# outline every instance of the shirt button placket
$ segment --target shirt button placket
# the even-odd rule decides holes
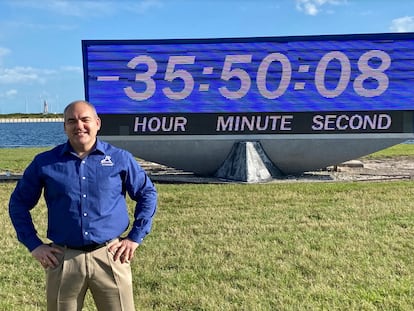
[[[85,230],[88,226],[87,225],[86,217],[88,216],[87,210],[86,212],[87,206],[87,200],[86,202],[87,196],[87,180],[85,174],[86,176],[86,161],[82,159],[81,163],[80,172],[79,178],[80,176],[80,181],[81,189],[80,187],[81,199],[81,212],[84,220],[82,221],[83,225],[81,226],[84,228],[84,236],[87,240],[89,233],[89,232]]]

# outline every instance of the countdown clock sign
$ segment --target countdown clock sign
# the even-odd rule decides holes
[[[414,105],[414,34],[409,33],[393,34],[373,34],[285,37],[152,40],[86,40],[82,42],[84,61],[84,77],[86,98],[95,105],[103,121],[101,135],[108,137],[121,136],[123,141],[146,141],[150,139],[163,141],[167,138],[178,141],[271,140],[296,139],[295,135],[336,135],[379,134],[403,141],[412,134],[412,112]]]

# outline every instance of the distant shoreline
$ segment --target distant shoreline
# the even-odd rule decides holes
[[[60,117],[56,117],[52,118],[53,117],[41,118],[1,118],[0,116],[0,123],[37,123],[56,122],[63,122],[64,119]]]
[[[63,117],[63,113],[12,113],[8,114],[0,114],[0,119],[7,119],[14,118],[12,119],[25,118],[59,118]]]
[[[63,114],[59,113],[14,113],[10,114],[0,114],[0,123],[29,123],[50,122],[63,122]]]

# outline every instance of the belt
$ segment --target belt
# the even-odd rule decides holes
[[[86,252],[91,252],[99,249],[106,246],[116,239],[112,239],[103,243],[97,244],[99,243],[94,243],[82,246],[76,246],[64,245],[64,247],[75,250]]]

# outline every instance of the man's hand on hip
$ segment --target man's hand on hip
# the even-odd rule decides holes
[[[44,268],[48,268],[49,267],[53,268],[57,266],[59,262],[55,254],[60,254],[63,252],[58,248],[54,247],[47,244],[42,244],[36,248],[31,252],[32,256],[38,260]]]
[[[139,245],[138,243],[127,238],[125,239],[121,239],[117,242],[114,243],[109,246],[108,251],[114,256],[113,258],[115,262],[119,259],[122,263],[129,263],[132,259],[134,257],[134,253],[136,249]]]

